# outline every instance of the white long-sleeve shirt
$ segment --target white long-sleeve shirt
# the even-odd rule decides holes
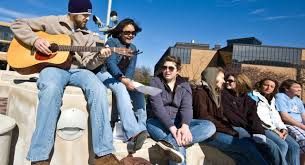
[[[270,105],[268,101],[263,95],[262,96],[259,92],[253,91],[252,94],[253,94],[252,98],[254,97],[258,98],[257,103],[257,112],[260,119],[266,124],[270,126],[271,127],[266,127],[266,125],[264,125],[264,127],[270,130],[274,130],[276,129],[280,130],[283,129],[287,129],[280,116],[278,111],[276,110],[275,103],[275,98],[272,98]]]

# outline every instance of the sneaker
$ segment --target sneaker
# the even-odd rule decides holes
[[[40,161],[30,163],[33,165],[49,165],[50,164],[49,161],[44,160],[46,161]]]
[[[148,136],[148,135],[147,131],[143,131],[141,132],[134,137],[132,137],[129,141],[127,145],[127,149],[130,154],[132,154],[136,152],[137,150],[141,149],[144,143]]]
[[[178,163],[184,162],[184,156],[179,152],[174,149],[172,145],[164,141],[160,141],[156,143],[158,147],[163,150],[166,156],[168,156],[169,159]]]
[[[104,156],[98,157],[95,159],[95,163],[93,164],[98,165],[118,165],[120,164],[118,159],[117,158],[114,154],[109,154]]]

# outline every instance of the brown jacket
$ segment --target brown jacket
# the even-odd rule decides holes
[[[72,41],[72,46],[82,46],[95,47],[98,36],[91,32],[86,29],[74,29],[72,23],[69,19],[69,15],[63,15],[59,16],[47,16],[29,19],[18,19],[11,24],[11,28],[16,38],[20,39],[24,44],[32,46],[38,37],[33,31],[43,31],[49,34],[66,34],[70,36]],[[83,52],[75,52],[72,58],[72,63],[71,68],[87,68],[92,70],[104,63],[104,59],[100,58],[99,53]]]
[[[201,85],[193,87],[192,94],[193,92],[193,104],[194,118],[197,119],[204,119],[209,120],[214,123],[216,127],[216,131],[219,132],[225,133],[234,136],[238,136],[238,132],[235,131],[232,127],[231,123],[224,117],[223,113],[223,109],[221,105],[219,106],[221,107],[217,108],[216,104],[213,100],[212,95],[208,87],[206,86]]]

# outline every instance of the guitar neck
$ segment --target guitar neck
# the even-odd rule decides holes
[[[71,46],[61,45],[57,45],[55,50],[58,51],[65,51],[82,52],[99,52],[102,48],[106,48],[104,47],[93,47],[77,46]],[[136,54],[136,52],[132,52],[130,49],[124,48],[109,47],[109,48],[112,52],[117,53],[121,55],[128,56],[132,56]]]
[[[58,45],[58,51],[66,51],[81,52],[98,52],[103,48],[105,47],[93,47],[77,46],[72,46]],[[110,48],[111,50],[112,52],[114,48]]]

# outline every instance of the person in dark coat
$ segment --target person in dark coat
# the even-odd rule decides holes
[[[254,165],[261,164],[259,165],[268,164],[263,157],[256,147],[254,140],[250,138],[245,138],[239,139],[238,137],[239,135],[237,131],[233,129],[231,122],[224,116],[223,108],[221,102],[221,92],[222,86],[224,82],[224,73],[221,68],[211,67],[207,67],[202,74],[202,80],[196,83],[193,87],[193,98],[194,118],[199,119],[204,119],[212,121],[216,127],[216,134],[210,139],[205,141],[207,144],[217,148],[227,154],[234,159],[237,164],[252,164]]]
[[[197,120],[193,119],[192,96],[192,91],[189,83],[178,74],[181,68],[181,63],[180,58],[173,56],[167,56],[162,66],[162,72],[157,76],[152,78],[150,85],[162,89],[161,93],[155,96],[151,96],[148,98],[147,111],[148,112],[147,129],[151,137],[152,138],[157,141],[157,145],[161,151],[165,151],[170,160],[168,164],[178,164],[176,163],[186,164],[185,159],[186,153],[185,149],[192,144],[204,141],[215,133],[216,129],[212,122],[205,120]]]
[[[276,143],[275,143],[270,139],[265,137],[265,130],[262,125],[264,125],[257,114],[255,101],[246,94],[252,90],[252,83],[250,79],[244,74],[241,73],[236,75],[232,74],[225,75],[225,84],[221,96],[224,115],[230,122],[235,130],[239,132],[239,138],[252,137],[256,141],[258,149],[259,149],[265,158],[271,164],[277,165],[282,164],[287,164],[285,157],[281,153]]]

